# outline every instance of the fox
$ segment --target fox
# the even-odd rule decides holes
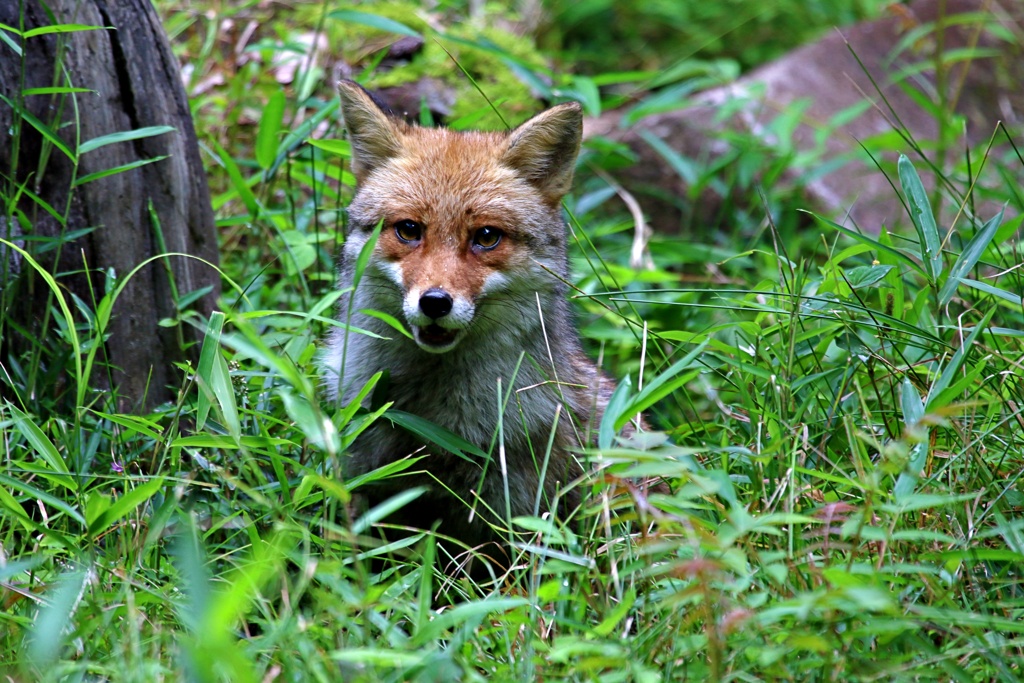
[[[363,475],[411,455],[427,455],[410,470],[359,488],[369,506],[417,485],[426,492],[388,519],[404,527],[431,528],[472,548],[509,538],[499,522],[512,517],[571,510],[580,506],[581,450],[591,445],[615,385],[584,353],[568,298],[567,226],[561,203],[571,187],[582,134],[582,106],[574,102],[555,105],[508,132],[456,131],[441,127],[422,127],[394,116],[358,83],[346,81],[339,83],[342,115],[351,149],[351,169],[356,181],[339,262],[340,320],[365,333],[337,326],[328,333],[321,361],[325,391],[329,400],[349,405],[378,371],[387,375],[377,385],[371,402],[410,413],[448,430],[491,456],[488,463],[450,452],[380,418],[354,440],[344,463],[346,477]],[[378,236],[357,278],[360,256],[376,231]],[[380,312],[401,323],[408,334],[397,334]]]

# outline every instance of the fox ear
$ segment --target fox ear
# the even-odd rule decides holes
[[[358,182],[362,182],[372,171],[384,162],[398,155],[401,148],[396,124],[367,91],[353,81],[343,80],[338,83],[342,112],[352,148],[352,169]]]
[[[509,146],[502,159],[503,163],[517,171],[540,190],[549,201],[557,202],[570,190],[576,159],[580,148],[582,132],[582,117],[581,106],[575,101],[550,108],[524,123],[509,133]]]

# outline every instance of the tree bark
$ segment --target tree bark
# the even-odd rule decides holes
[[[61,23],[98,26],[102,29],[23,38],[8,31],[7,36],[22,47],[24,59],[7,43],[0,46],[0,127],[0,237],[32,237],[21,243],[70,291],[92,307],[108,291],[111,272],[120,284],[137,265],[159,253],[187,253],[217,264],[215,223],[188,102],[181,83],[179,68],[150,0],[47,0],[45,5],[56,17],[49,18],[40,0],[0,1],[0,23],[24,30]],[[121,407],[150,407],[173,396],[167,385],[181,382],[172,362],[184,359],[182,340],[196,339],[194,328],[161,328],[158,321],[178,315],[175,299],[207,287],[211,290],[191,307],[206,316],[219,295],[219,275],[212,266],[187,257],[171,257],[151,263],[129,280],[114,306],[105,349],[109,367],[93,378],[104,388],[116,389]],[[43,281],[8,252],[0,252],[4,309],[0,360],[27,354],[54,329],[41,329],[49,294]],[[50,126],[74,153],[78,144],[112,133],[165,125],[175,127],[175,132],[111,144],[78,155],[78,166],[15,110],[19,108]],[[161,160],[73,187],[74,179],[135,162],[167,156]],[[90,89],[73,95],[23,94],[26,90],[58,85]],[[67,237],[84,228],[92,231],[68,242]],[[48,391],[60,383],[26,388]],[[43,208],[44,201],[60,218]],[[22,187],[38,195],[34,200]],[[56,353],[45,363],[57,362]]]

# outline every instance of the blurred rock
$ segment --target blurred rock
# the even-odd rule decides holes
[[[442,121],[451,114],[455,101],[455,90],[438,79],[425,77],[416,81],[397,86],[381,89],[375,92],[379,99],[396,114],[411,122],[419,122],[421,107],[425,105],[430,111],[435,121]]]
[[[389,46],[386,60],[409,60],[419,52],[424,46],[424,38],[417,36],[403,36]]]
[[[737,132],[764,143],[766,150],[818,153],[804,169],[791,168],[779,178],[764,180],[772,185],[785,184],[801,188],[809,208],[876,234],[883,225],[910,224],[895,192],[858,142],[878,147],[876,155],[890,169],[901,151],[911,158],[927,184],[935,179],[922,171],[928,166],[908,141],[920,143],[928,160],[943,168],[965,158],[964,145],[983,148],[971,157],[974,174],[998,121],[1017,129],[1024,118],[1024,62],[1020,54],[1024,39],[1024,3],[1011,0],[919,0],[908,5],[893,5],[884,18],[844,28],[746,75],[734,83],[698,94],[687,108],[648,116],[630,125],[623,125],[624,111],[614,111],[587,122],[586,136],[601,135],[627,144],[639,159],[630,167],[615,174],[640,200],[654,229],[663,231],[715,229],[716,208],[725,197],[706,188],[686,202],[690,187],[642,135],[655,135],[678,153],[702,166],[731,154]],[[942,91],[955,112],[966,120],[966,141],[963,130],[947,131],[948,159],[937,159],[933,141],[940,135],[936,117],[919,100],[936,101]],[[949,221],[970,184],[966,176],[945,191],[944,218]],[[775,119],[807,101],[789,140],[780,139]],[[960,51],[947,60],[946,73],[936,79],[933,55]],[[870,139],[896,129],[905,139],[884,145]],[[873,104],[852,120],[842,121],[843,114],[864,103],[865,97]],[[995,208],[977,207],[981,219],[987,218]],[[1024,176],[1019,161],[1013,172]],[[682,204],[664,198],[684,198]],[[1006,143],[1001,132],[996,143]]]

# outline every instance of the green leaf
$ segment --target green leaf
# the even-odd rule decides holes
[[[955,494],[947,492],[938,494],[930,493],[918,493],[908,496],[897,504],[884,503],[879,506],[882,511],[898,514],[923,510],[940,510],[956,506],[960,503],[978,499],[978,492],[971,492]]]
[[[0,32],[7,32],[11,33],[17,36],[23,37],[23,32],[16,28],[0,22]],[[1,36],[4,33],[0,33]]]
[[[399,410],[389,410],[386,414],[387,418],[396,424],[463,459],[481,466],[489,458],[488,454],[475,445],[467,441],[460,436],[419,416]]]
[[[288,439],[263,436],[254,436],[250,435],[244,436],[238,441],[227,435],[213,434],[207,433],[176,437],[168,446],[173,447],[189,447],[223,449],[227,450],[240,448],[257,449],[265,449],[286,446],[296,446],[295,442]]]
[[[931,410],[936,407],[934,403],[935,399],[945,391],[955,376],[960,371],[980,332],[986,329],[995,311],[991,309],[974,328],[962,345],[959,345],[949,362],[945,367],[939,377],[929,389],[928,396],[925,403],[926,410]]]
[[[656,77],[659,72],[653,70],[643,71],[609,72],[594,75],[590,78],[598,86],[604,86],[635,83],[647,80]]]
[[[382,218],[375,227],[372,233],[361,248],[356,260],[353,276],[353,290],[357,287],[368,264],[380,234],[383,224]]]
[[[961,278],[961,283],[973,288],[1009,302],[1016,307],[1020,307],[1024,301],[1021,295],[1009,292],[985,283],[966,278]]]
[[[53,86],[49,87],[28,88],[21,92],[26,97],[36,95],[71,94],[76,93],[94,93],[95,91],[89,88],[58,86]]]
[[[259,319],[267,317],[282,317],[293,316],[304,320],[320,322],[326,325],[346,329],[354,333],[368,336],[377,339],[391,339],[370,331],[340,322],[335,318],[309,314],[297,311],[273,310],[261,310],[259,311],[249,311],[241,314],[237,319],[248,320]]]
[[[106,177],[134,169],[160,161],[169,157],[165,155],[143,160],[139,160],[101,171],[95,172],[78,178],[73,182],[73,187],[79,187],[93,181]]]
[[[629,403],[615,419],[615,431],[618,432],[633,416],[646,410],[654,404],[677,389],[690,378],[686,376],[671,381],[682,371],[699,364],[699,357],[710,342],[706,340],[696,347],[661,373],[640,392]]]
[[[378,371],[367,381],[356,396],[345,406],[338,411],[336,419],[336,423],[342,427],[346,426],[353,418],[362,405],[363,402],[370,394],[384,373]]]
[[[222,311],[213,311],[211,315],[203,339],[198,366],[197,373],[200,377],[208,378],[212,376],[214,359],[219,349],[220,338],[222,333],[225,316]],[[200,390],[197,402],[196,424],[195,431],[201,431],[204,427],[212,406],[211,395],[205,391]]]
[[[222,336],[221,343],[236,351],[236,356],[248,357],[279,374],[286,383],[298,389],[302,388],[302,393],[307,396],[311,396],[315,393],[308,377],[298,371],[296,364],[290,359],[283,358],[280,353],[269,347],[265,340],[256,333],[254,329],[242,319],[234,318],[235,327],[242,333],[227,333]]]
[[[24,184],[18,187],[18,191],[31,199],[34,203],[45,211],[60,225],[66,229],[67,227],[67,218],[58,212],[50,204],[35,193]],[[78,238],[93,231],[94,228],[86,228],[76,231],[69,231],[64,233],[63,239],[67,241]],[[27,240],[34,239],[40,239],[45,240],[44,244],[52,243],[52,238],[45,238],[39,234],[35,236],[24,236],[21,238]],[[80,233],[72,238],[72,233]]]
[[[333,454],[338,452],[338,437],[336,428],[332,422],[324,418],[317,405],[313,405],[303,396],[295,393],[286,387],[282,387],[279,391],[282,401],[289,416],[306,438],[319,449]]]
[[[225,427],[236,443],[240,443],[241,435],[241,428],[234,389],[227,364],[222,354],[218,352],[215,356],[212,376],[208,379],[212,382],[212,388],[215,394]]]
[[[427,656],[420,651],[410,652],[399,651],[392,647],[347,647],[342,650],[335,650],[330,653],[331,660],[347,663],[361,670],[388,670],[393,669],[401,671],[415,667]]]
[[[290,151],[307,142],[312,134],[322,122],[331,117],[340,106],[340,98],[335,97],[330,101],[322,104],[319,110],[296,126],[287,131],[284,138],[279,147],[282,151]],[[306,104],[312,105],[311,101]]]
[[[66,635],[70,632],[69,626],[74,622],[73,615],[81,600],[90,572],[85,569],[74,569],[61,575],[55,586],[49,590],[36,618],[32,621],[27,651],[28,658],[38,670],[49,670],[56,662],[62,649]]]
[[[391,19],[374,14],[351,10],[338,10],[328,13],[327,18],[339,20],[343,22],[360,24],[383,31],[419,38],[420,34],[407,26]]]
[[[952,267],[948,276],[939,293],[939,307],[944,307],[950,302],[963,278],[977,263],[987,248],[1001,225],[1005,209],[1001,209],[998,214],[988,221],[966,246]]]
[[[132,433],[145,435],[159,442],[162,438],[161,431],[162,427],[156,422],[138,416],[115,414],[110,414],[94,410],[92,412],[98,416],[126,428]]]
[[[930,391],[927,403],[930,410],[935,410],[946,406],[956,398],[972,391],[979,385],[978,379],[984,371],[988,362],[988,357],[985,357],[969,368],[961,378],[941,392]]]
[[[16,114],[26,121],[34,128],[50,143],[62,152],[75,164],[77,158],[67,145],[51,128],[32,113],[22,108],[15,102],[0,94],[0,99],[14,110]]]
[[[1,238],[0,243],[18,253],[28,265],[32,267],[46,283],[50,289],[62,312],[72,350],[75,367],[75,374],[74,378],[77,384],[76,393],[76,406],[83,406],[88,388],[88,377],[83,368],[81,356],[82,348],[75,323],[61,286],[59,286],[53,276],[44,268],[26,251],[17,245]]]
[[[429,627],[416,634],[416,642],[433,644],[442,639],[450,629],[460,629],[464,628],[469,632],[484,619],[497,612],[503,612],[528,605],[528,600],[520,597],[503,597],[495,598],[491,597],[486,599],[461,604],[451,609],[445,611],[429,623]]]
[[[697,167],[691,160],[687,159],[657,136],[648,130],[641,130],[638,135],[661,156],[684,182],[691,186],[696,185],[699,177]]]
[[[248,211],[251,218],[255,218],[259,213],[259,204],[254,194],[242,174],[238,165],[228,152],[214,140],[213,146],[230,179],[235,190]]]
[[[928,447],[927,430],[921,441],[911,447],[906,471],[900,474],[895,484],[893,491],[894,499],[899,503],[904,502],[913,493],[920,475],[927,460]],[[924,405],[916,389],[908,379],[904,379],[901,392],[901,404],[904,420],[904,425],[910,430],[916,427],[924,415],[925,411]]]
[[[427,491],[427,487],[415,487],[405,490],[376,505],[352,522],[352,533],[357,534],[363,533],[377,523],[384,520],[406,505],[422,495]]]
[[[176,305],[179,311],[183,311],[187,309],[195,302],[212,292],[213,286],[208,284],[207,286],[198,288],[192,291],[180,295],[176,301]]]
[[[359,487],[371,484],[378,481],[394,477],[408,470],[428,456],[424,455],[413,456],[409,455],[380,467],[367,473],[355,476],[345,482],[348,490],[354,490]],[[338,497],[337,483],[330,479],[317,479],[326,494],[334,497]]]
[[[630,399],[632,392],[631,380],[628,375],[617,385],[608,402],[598,430],[598,449],[605,450],[611,448],[614,442],[614,438],[618,430],[615,425],[618,417],[622,415],[624,410]]]
[[[895,258],[901,263],[915,270],[921,274],[927,276],[927,274],[921,266],[901,251],[872,238],[811,212],[804,211],[818,221],[835,229],[849,236],[858,241],[868,245],[880,252],[883,252]]]
[[[275,162],[278,149],[278,137],[282,127],[286,100],[284,91],[279,88],[269,99],[264,107],[257,135],[255,146],[256,159],[260,167],[265,170],[269,169]]]
[[[871,265],[869,266],[859,266],[845,270],[844,274],[846,281],[852,289],[857,289],[871,286],[882,280],[895,267],[890,265]]]
[[[921,250],[921,257],[930,282],[935,285],[942,272],[943,268],[941,249],[941,241],[935,219],[924,187],[913,165],[905,155],[900,155],[898,163],[898,174],[907,200],[911,218],[918,233]]]
[[[70,473],[64,460],[48,437],[42,431],[28,416],[15,406],[8,403],[8,408],[13,416],[16,429],[24,436],[35,452],[55,472],[66,474]]]
[[[401,334],[409,339],[413,339],[413,335],[408,331],[403,323],[394,317],[386,313],[370,309],[360,309],[359,313],[381,320]]]
[[[433,586],[434,565],[436,556],[436,548],[437,540],[435,534],[428,534],[422,547],[420,561],[418,594],[415,599],[418,604],[412,624],[413,638],[427,629],[430,623],[433,612],[432,607],[434,603]]]
[[[343,158],[351,158],[351,144],[348,140],[332,139],[324,139],[316,140],[312,139],[307,142],[312,146],[322,150],[330,154],[334,154]]]
[[[177,131],[176,127],[165,125],[153,126],[127,131],[118,132],[105,135],[94,138],[81,144],[78,149],[79,154],[84,154],[107,145],[161,135]]]
[[[23,36],[27,39],[43,35],[54,34],[59,34],[76,32],[98,30],[111,29],[114,27],[108,27],[78,24],[57,24],[53,25],[39,27],[24,32]]]
[[[370,412],[359,416],[355,419],[350,421],[344,431],[341,443],[341,450],[347,450],[359,435],[367,429],[383,415],[392,406],[392,402],[387,402],[376,407]]]
[[[12,32],[16,35],[21,36],[21,32],[16,29],[0,23],[0,42],[8,47],[14,54],[17,58],[21,59],[24,53],[22,47],[9,36],[7,32]]]
[[[86,524],[85,518],[80,511],[59,497],[50,494],[17,479],[0,474],[0,482],[7,490],[19,491],[28,496],[33,500],[60,511],[66,514],[84,528]],[[77,487],[65,486],[72,490],[77,490]],[[22,521],[28,521],[24,517]]]
[[[89,520],[89,533],[94,536],[101,534],[109,527],[154,496],[160,489],[164,482],[164,478],[156,478],[130,490],[110,503],[108,507],[93,519]]]
[[[608,637],[629,613],[636,601],[636,594],[633,588],[628,588],[622,599],[612,612],[602,620],[602,622],[593,628],[593,632],[600,637]]]
[[[591,78],[583,76],[575,76],[572,80],[571,93],[562,93],[563,96],[570,95],[575,95],[574,99],[578,99],[588,116],[595,117],[600,116],[601,112],[601,98],[599,89]],[[543,79],[539,79],[543,83]]]
[[[266,582],[276,576],[284,564],[285,550],[289,540],[289,534],[275,534],[271,532],[264,538],[257,537],[256,542],[252,543],[247,557],[234,561],[232,571],[220,574],[216,589],[211,592],[211,597],[200,633],[204,633],[216,640],[223,639],[225,646],[236,641],[233,629],[242,615],[246,614],[247,606],[261,597]],[[246,662],[246,666],[257,666],[252,658]],[[239,681],[236,677],[226,676],[223,680]],[[244,651],[239,648],[235,651],[241,655]],[[253,677],[254,681],[260,681],[259,677]]]

